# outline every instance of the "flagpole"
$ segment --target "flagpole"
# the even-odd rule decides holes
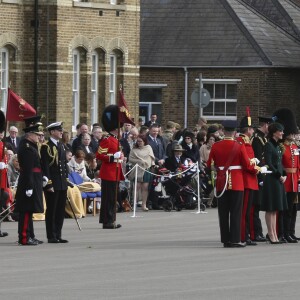
[[[118,196],[119,184],[119,180],[118,176],[119,172],[119,158],[117,159],[116,172],[116,181],[115,198],[115,219],[116,221],[117,206]],[[118,110],[118,129],[117,134],[118,146],[118,150],[121,151],[120,142],[120,116],[119,107]],[[121,92],[122,86],[122,85],[121,84],[119,89]]]

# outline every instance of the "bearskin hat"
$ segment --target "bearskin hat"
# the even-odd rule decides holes
[[[119,117],[119,109],[117,105],[110,105],[106,107],[105,108],[102,115],[102,124],[105,131],[109,132],[114,130],[118,128],[119,124],[118,125]],[[120,127],[124,126],[122,125],[124,124],[120,124]]]
[[[245,116],[241,119],[239,126],[239,128],[247,128],[245,127],[257,128],[252,124],[250,123],[249,125],[249,117]]]
[[[296,120],[294,113],[289,109],[287,108],[283,108],[274,112],[273,115],[272,119],[276,122],[277,122],[283,125],[284,127],[284,136],[287,136],[291,134],[297,134],[298,132]]]

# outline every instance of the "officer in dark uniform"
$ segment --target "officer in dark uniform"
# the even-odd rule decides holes
[[[262,195],[262,186],[265,175],[261,173],[258,173],[257,178],[258,178],[259,190],[254,192],[253,199],[253,203],[250,215],[250,236],[251,240],[258,242],[262,242],[267,241],[263,234],[262,224],[259,216],[260,206]],[[254,156],[259,160],[258,166],[262,167],[265,163],[264,162],[264,147],[267,141],[266,136],[268,132],[268,126],[272,121],[272,117],[265,117],[261,116],[258,117],[259,123],[259,127],[255,131],[251,140],[252,147],[254,152]]]
[[[48,141],[41,146],[41,157],[43,172],[48,179],[48,183],[44,188],[46,203],[46,215],[45,213],[46,229],[48,243],[67,243],[68,241],[62,238],[62,230],[65,213],[65,207],[67,196],[68,176],[68,172],[65,149],[63,145],[60,141],[63,131],[62,122],[56,122],[47,126],[50,136]]]
[[[119,192],[118,183],[120,180],[124,180],[121,163],[122,163],[124,156],[119,147],[119,142],[117,138],[118,132],[118,120],[119,108],[115,105],[109,105],[104,110],[102,116],[102,122],[104,129],[110,134],[101,140],[99,148],[95,156],[102,162],[99,176],[101,179],[101,193],[102,191],[101,201],[100,216],[99,223],[103,224],[103,229],[116,229],[121,227],[121,225],[116,223],[116,201],[119,196]]]
[[[43,242],[35,238],[33,226],[32,215],[34,213],[41,213],[44,211],[43,204],[43,189],[42,191],[43,179],[40,158],[37,145],[39,137],[42,133],[40,120],[40,116],[24,119],[26,127],[22,130],[25,132],[25,138],[21,140],[18,151],[18,159],[20,167],[20,172],[16,194],[16,206],[15,211],[19,212],[18,235],[18,241],[20,245],[27,245],[34,246],[42,243]]]

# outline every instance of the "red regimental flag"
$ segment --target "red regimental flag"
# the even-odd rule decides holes
[[[120,97],[118,106],[119,108],[119,122],[122,123],[128,123],[133,125],[134,127],[135,125],[135,124],[131,118],[131,116],[127,107],[127,105],[123,95],[122,90],[120,90]]]
[[[29,117],[34,116],[36,115],[36,111],[34,108],[18,95],[14,93],[11,89],[8,89],[8,95],[7,108],[6,117],[7,121],[23,121],[23,119]]]

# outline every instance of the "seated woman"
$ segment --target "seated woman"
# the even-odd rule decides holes
[[[19,178],[19,173],[20,169],[18,159],[17,154],[14,154],[10,159],[8,163],[7,170],[8,177],[9,187],[14,188],[17,182],[18,176]]]
[[[96,158],[94,153],[87,153],[85,157],[85,163],[87,175],[91,180],[95,179],[96,172],[99,171],[100,168],[97,163]]]
[[[91,181],[91,178],[88,177],[87,174],[85,163],[85,153],[81,150],[77,150],[75,153],[75,154],[68,163],[68,165],[70,172],[75,172],[79,174],[83,179],[84,183],[85,182]]]
[[[85,158],[85,162],[87,174],[88,177],[95,182],[97,182],[96,180],[97,176],[97,172],[99,172],[100,166],[98,166],[95,155],[94,153],[88,153]],[[93,201],[91,201],[88,207],[88,212],[92,212],[93,210]],[[101,210],[100,209],[100,201],[97,201],[97,211]],[[99,182],[98,183],[99,185]]]
[[[71,203],[74,213],[78,219],[79,218],[85,217],[85,213],[83,205],[83,202],[80,190],[77,186],[73,186],[75,187],[68,187],[67,194],[68,200],[70,200],[70,204],[69,201],[66,202],[65,211],[68,216],[72,218],[74,218],[74,216],[71,208],[70,205]],[[72,154],[71,150],[66,150],[66,158],[68,162],[70,162],[72,158]],[[72,170],[68,170],[71,171],[72,173]]]

